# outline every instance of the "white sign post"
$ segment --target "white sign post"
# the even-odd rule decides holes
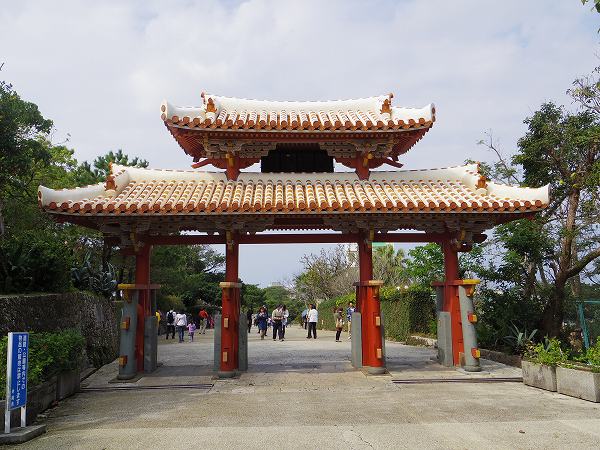
[[[11,411],[18,408],[21,408],[21,427],[26,428],[27,379],[29,355],[29,333],[23,332],[10,332],[8,335],[7,360],[6,385],[5,430],[6,434],[10,433],[11,427]]]

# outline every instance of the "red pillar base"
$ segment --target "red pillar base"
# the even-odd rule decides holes
[[[382,327],[382,322],[379,297],[379,290],[384,282],[377,280],[370,280],[365,282],[355,283],[360,306],[361,318],[362,362],[363,367],[371,374],[380,374],[385,372],[385,358],[383,344]]]
[[[443,311],[450,313],[451,325],[453,362],[455,366],[461,366],[461,355],[464,351],[460,305],[457,283],[459,282],[458,252],[449,240],[442,243],[442,248],[444,256],[445,271],[444,294]]]
[[[231,377],[235,375],[238,368],[239,326],[240,304],[240,292],[241,284],[238,277],[239,257],[239,244],[237,241],[238,235],[228,231],[226,234],[227,241],[225,254],[226,260],[225,281],[220,284],[222,291],[221,341],[219,371],[219,377]]]
[[[230,377],[234,376],[238,368],[239,336],[239,329],[240,293],[241,283],[231,282],[222,282],[220,285],[222,289],[222,305],[221,328],[221,344],[219,377]]]

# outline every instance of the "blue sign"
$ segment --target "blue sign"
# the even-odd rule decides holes
[[[12,410],[26,405],[27,397],[27,380],[29,353],[29,333],[9,333],[9,347],[8,351],[10,374],[10,386],[9,384],[10,399],[9,408]]]

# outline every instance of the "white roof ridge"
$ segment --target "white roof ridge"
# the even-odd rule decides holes
[[[316,100],[276,100],[262,99],[246,98],[223,96],[205,93],[204,94],[204,99],[211,98],[219,100],[222,99],[224,100],[239,101],[257,103],[272,103],[284,105],[289,104],[305,104],[309,105],[314,104],[320,104],[329,103],[333,104],[340,103],[349,103],[375,100],[382,101],[389,97],[389,94],[385,94],[366,97],[342,99]]]

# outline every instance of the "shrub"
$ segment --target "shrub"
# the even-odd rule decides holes
[[[384,318],[384,322],[386,337],[396,340],[405,341],[411,334],[416,333],[428,335],[435,331],[435,303],[430,289],[419,287],[412,287],[407,290],[398,290],[391,288],[382,289],[380,296],[381,302],[381,307]]]
[[[62,292],[72,288],[69,273],[72,262],[71,254],[65,247],[65,241],[59,234],[44,230],[33,230],[3,241],[0,246],[0,276],[0,292],[17,293],[40,291]]]
[[[335,322],[333,316],[333,309],[338,305],[337,300],[347,296],[338,297],[326,300],[320,303],[318,307],[318,325],[317,325],[319,329],[334,330],[335,328]]]
[[[528,346],[527,350],[525,354],[526,359],[534,363],[552,366],[556,366],[568,360],[568,352],[564,352],[561,347],[559,339],[553,338],[543,343]]]
[[[598,337],[594,346],[591,346],[587,351],[585,357],[587,363],[593,366],[598,366],[600,369],[600,337]]]
[[[505,337],[513,334],[515,318],[518,318],[518,329],[523,330],[534,330],[542,318],[543,303],[539,297],[529,297],[523,296],[522,292],[516,288],[491,289],[483,287],[475,292],[478,300],[475,305],[479,320],[476,327],[481,347],[503,351],[512,352],[515,347],[514,342],[507,342]]]
[[[31,387],[43,383],[57,373],[75,369],[81,366],[84,354],[85,340],[78,330],[69,329],[55,333],[30,333],[30,339],[28,377],[28,386]],[[8,337],[4,336],[0,341],[0,398],[5,398],[6,374],[6,365]]]
[[[596,344],[588,348],[586,352],[579,356],[574,358],[575,361],[585,364],[585,366],[578,365],[574,364],[564,364],[565,367],[576,368],[582,369],[581,368],[590,370],[593,372],[600,372],[600,339],[596,339]]]
[[[520,330],[518,326],[513,323],[511,329],[511,334],[504,337],[505,342],[509,343],[512,353],[515,354],[522,355],[530,345],[533,345],[535,336],[538,330],[536,329],[529,333],[527,329]]]
[[[383,287],[380,292],[381,311],[384,318],[384,327],[387,338],[404,341],[413,333],[418,333],[428,335],[435,335],[436,329],[435,303],[430,289],[419,287],[413,287],[407,290],[401,290]],[[333,330],[335,326],[333,315],[333,307],[340,306],[345,308],[349,301],[355,301],[355,293],[350,293],[345,295],[324,301],[319,306],[319,328]]]

